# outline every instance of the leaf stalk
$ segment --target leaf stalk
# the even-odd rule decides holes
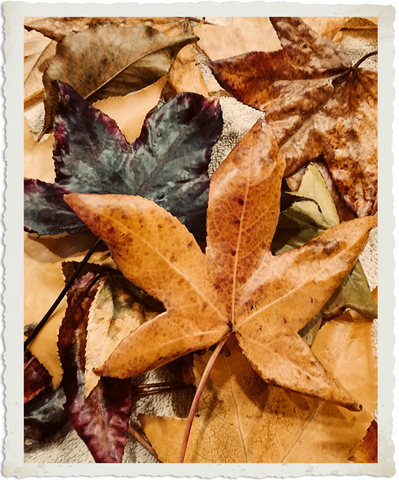
[[[58,306],[77,278],[92,255],[99,246],[102,241],[99,237],[96,242],[91,248],[77,268],[75,272],[65,286],[57,298],[44,316],[24,342],[24,348],[27,348],[37,335]]]
[[[215,362],[218,355],[229,337],[227,337],[218,343],[208,362],[204,371],[197,389],[197,391],[192,403],[187,421],[186,428],[184,434],[179,458],[178,462],[183,463],[193,420],[196,412],[199,401],[201,397],[207,380],[211,370]]]

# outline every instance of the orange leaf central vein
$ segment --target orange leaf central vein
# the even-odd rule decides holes
[[[154,252],[166,262],[170,267],[174,271],[184,278],[189,287],[202,299],[211,306],[216,313],[225,321],[225,319],[221,312],[216,307],[209,299],[205,297],[203,293],[196,288],[191,282],[189,278],[180,270],[175,267],[161,252],[148,242],[141,237],[137,232],[126,227],[124,223],[116,219],[112,219],[113,222],[118,223],[121,227],[121,231],[125,231],[132,234],[136,238]],[[111,219],[110,215],[107,217]]]
[[[236,285],[236,280],[238,264],[240,253],[241,240],[243,229],[243,222],[245,215],[247,197],[248,197],[249,184],[249,180],[252,162],[251,163],[247,173],[246,178],[245,195],[243,201],[243,206],[241,215],[239,228],[237,241],[237,245],[234,264],[233,274],[232,297],[231,302],[232,300],[232,317],[231,322],[234,326],[235,318],[235,307]]]

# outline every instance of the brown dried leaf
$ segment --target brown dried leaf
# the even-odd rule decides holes
[[[166,34],[171,35],[175,34],[175,29],[184,19],[184,17],[24,17],[24,23],[26,30],[35,30],[52,39],[59,42],[67,35],[80,32],[91,26],[109,24],[134,26],[141,25],[145,25],[156,28]]]
[[[198,65],[195,46],[191,45],[188,45],[180,51],[175,60],[169,73],[169,79],[176,92],[176,94],[184,92],[192,92],[200,94],[204,96],[208,96],[208,90],[201,72]]]
[[[281,49],[281,45],[271,24],[267,17],[234,17],[230,25],[224,26],[220,26],[201,24],[193,28],[194,32],[200,39],[197,44],[208,56],[212,60],[217,60],[223,58],[239,55],[252,51],[262,51],[267,52]]]
[[[263,121],[259,121],[243,138],[212,177],[207,215],[207,247],[204,255],[191,234],[176,219],[154,203],[143,198],[131,196],[73,194],[65,196],[67,202],[94,233],[106,242],[115,261],[125,277],[163,303],[167,311],[141,326],[122,341],[102,367],[96,370],[97,374],[124,378],[141,374],[190,352],[210,347],[235,332],[240,346],[256,370],[266,381],[357,410],[358,404],[323,367],[297,333],[321,308],[349,271],[366,243],[369,230],[376,225],[376,218],[357,219],[330,229],[301,248],[273,257],[269,250],[279,216],[281,183],[285,164],[279,152],[272,129]]]
[[[273,53],[254,52],[235,58],[213,62],[209,64],[220,85],[242,102],[266,112],[265,117],[275,130],[281,151],[287,163],[285,176],[290,175],[304,164],[323,155],[336,185],[348,206],[359,216],[369,215],[373,212],[377,194],[377,72],[351,67],[349,58],[340,46],[313,31],[298,18],[280,17],[271,17],[271,21],[283,45],[283,49]]]
[[[167,74],[179,50],[189,44],[197,41],[197,37],[190,35],[183,35],[171,38],[155,29],[147,26],[122,26],[109,24],[93,26],[73,35],[64,37],[58,44],[56,55],[48,69],[44,72],[43,81],[45,89],[44,103],[45,109],[44,132],[48,130],[54,118],[58,102],[58,84],[53,80],[60,80],[70,85],[85,99],[91,103],[114,96],[122,96],[146,87]]]
[[[328,323],[320,331],[315,341],[313,351],[326,367],[348,390],[355,398],[359,398],[363,405],[363,411],[356,413],[319,400],[310,398],[264,383],[254,372],[234,341],[230,338],[227,344],[231,353],[229,357],[219,355],[207,381],[192,428],[186,454],[185,462],[231,463],[235,462],[262,463],[347,463],[348,455],[360,442],[374,416],[374,409],[377,403],[377,373],[371,322],[343,318]],[[141,415],[140,419],[145,432],[162,462],[177,462],[186,422],[182,419],[161,418]],[[209,352],[205,357],[194,356],[195,375],[198,382],[210,356]]]

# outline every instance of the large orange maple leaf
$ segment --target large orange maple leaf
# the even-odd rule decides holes
[[[67,202],[96,235],[106,243],[115,262],[127,278],[164,304],[166,311],[129,334],[117,347],[104,364],[95,370],[99,375],[125,378],[142,374],[190,352],[210,347],[234,333],[242,350],[254,368],[265,381],[298,392],[344,406],[354,411],[361,407],[324,367],[297,333],[321,308],[349,271],[366,243],[370,229],[376,226],[376,217],[367,217],[346,222],[328,230],[304,246],[277,256],[270,254],[270,246],[279,217],[281,184],[285,163],[279,152],[273,130],[261,119],[242,139],[212,177],[207,218],[207,246],[205,255],[193,237],[179,221],[154,203],[144,198],[132,196],[73,194],[64,197]]]

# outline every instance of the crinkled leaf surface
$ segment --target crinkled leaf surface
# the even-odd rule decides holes
[[[188,44],[196,41],[197,37],[189,34],[174,38],[168,37],[157,30],[147,26],[132,27],[115,25],[100,25],[87,28],[80,32],[63,38],[58,44],[55,58],[44,74],[43,79],[45,94],[44,98],[45,116],[43,132],[51,127],[56,112],[58,100],[58,89],[53,80],[60,80],[69,84],[91,103],[112,96],[120,96],[143,88],[153,83],[167,74],[179,50]]]
[[[133,26],[144,25],[157,28],[163,33],[168,34],[184,21],[184,17],[24,17],[24,25],[27,30],[34,30],[40,32],[44,35],[58,42],[62,40],[67,35],[80,32],[91,26],[110,24],[129,26]]]
[[[26,349],[24,351],[24,404],[31,400],[42,391],[46,388],[51,385],[51,377],[47,371],[39,361]]]
[[[62,383],[67,400],[66,407],[69,417],[75,429],[87,446],[97,463],[117,463],[121,461],[126,441],[131,402],[130,387],[130,380],[102,378],[86,399],[84,395],[85,373],[85,357],[88,315],[98,285],[94,284],[90,289],[91,281],[96,278],[95,274],[88,273],[76,281],[68,294],[68,308],[59,332],[58,346],[64,373]],[[85,292],[85,298],[79,303],[79,297]]]
[[[93,107],[84,100],[69,86],[60,82],[60,100],[55,125],[55,137],[54,154],[56,177],[54,186],[28,179],[25,206],[26,229],[41,234],[75,232],[87,228],[76,216],[69,217],[69,207],[64,204],[58,192],[96,193],[103,194],[112,193],[144,196],[156,202],[176,216],[197,236],[205,234],[205,222],[209,185],[208,168],[211,148],[222,131],[222,117],[219,101],[209,101],[200,95],[189,93],[180,94],[165,104],[146,119],[140,137],[130,146],[114,121]],[[65,221],[59,222],[57,216],[48,214],[63,212]]]
[[[294,194],[306,196],[313,199],[319,206],[320,210],[313,204],[309,202],[302,202],[293,206],[281,215],[272,244],[271,249],[275,255],[303,245],[327,229],[339,224],[339,218],[332,199],[321,175],[315,165],[309,165],[298,190]],[[344,307],[352,308],[367,318],[373,319],[377,318],[378,312],[377,306],[371,294],[369,286],[360,262],[358,259],[353,268],[327,302],[323,307],[322,312],[324,316],[329,317],[336,315]]]
[[[369,215],[373,210],[377,194],[377,72],[351,67],[349,59],[339,45],[313,31],[298,18],[280,17],[270,17],[282,45],[283,49],[272,53],[253,52],[237,57],[209,63],[211,70],[222,87],[244,103],[264,111],[266,120],[274,127],[282,154],[287,164],[285,175],[290,175],[302,165],[323,154],[333,179],[344,200],[358,216]]]
[[[231,337],[227,343],[231,356],[219,355],[207,381],[193,424],[186,452],[185,462],[202,463],[346,463],[350,452],[359,445],[374,416],[374,409],[377,403],[377,369],[372,332],[372,324],[366,320],[344,318],[330,321],[320,331],[314,343],[313,351],[326,367],[363,405],[363,412],[351,412],[338,406],[291,392],[264,382],[255,373]],[[177,462],[186,422],[182,419],[141,415],[140,419],[145,432],[162,462]],[[195,375],[198,383],[211,353],[207,353],[204,357],[194,356]]]
[[[106,242],[115,261],[125,277],[165,304],[166,311],[140,327],[123,340],[107,361],[96,373],[124,378],[141,374],[190,352],[209,347],[235,332],[240,346],[256,370],[266,381],[357,410],[359,405],[324,368],[297,333],[320,309],[348,272],[367,241],[369,230],[377,224],[374,217],[354,220],[328,230],[305,246],[277,256],[270,254],[270,246],[279,217],[281,184],[285,163],[279,152],[272,129],[263,121],[258,121],[236,146],[212,177],[207,215],[207,241],[206,254],[202,253],[194,238],[179,221],[153,202],[140,197],[133,197],[71,194],[65,197],[67,202],[96,234]]]

